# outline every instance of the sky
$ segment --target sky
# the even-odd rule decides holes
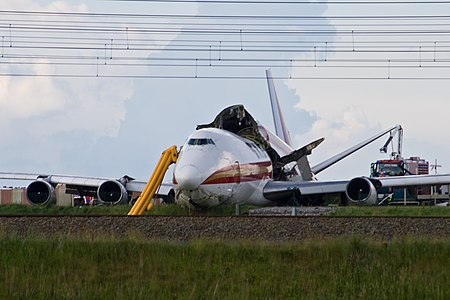
[[[400,40],[398,36],[361,34],[363,26],[333,18],[320,18],[312,23],[329,33],[313,37],[306,34],[298,38],[302,42],[315,43],[317,52],[256,53],[249,51],[223,53],[218,50],[219,39],[225,50],[227,37],[214,36],[215,40],[196,53],[185,51],[166,51],[190,37],[182,29],[184,25],[171,25],[174,30],[158,36],[150,32],[127,31],[127,39],[155,40],[151,49],[112,50],[120,40],[125,43],[124,32],[104,33],[105,50],[71,49],[69,55],[90,55],[98,58],[88,66],[48,64],[45,55],[60,54],[59,50],[44,48],[20,48],[20,33],[14,28],[24,22],[17,16],[0,13],[3,63],[0,68],[0,170],[7,172],[24,172],[94,176],[118,178],[126,174],[143,181],[149,177],[163,150],[173,145],[181,146],[197,124],[208,123],[226,106],[241,103],[261,123],[273,128],[267,88],[263,71],[273,63],[249,68],[230,68],[210,67],[207,62],[219,65],[218,58],[239,58],[247,61],[257,58],[277,58],[287,60],[306,60],[272,68],[278,95],[296,148],[322,137],[326,139],[308,159],[314,165],[389,127],[401,124],[404,130],[403,157],[418,156],[440,164],[439,173],[450,173],[450,141],[447,130],[448,126],[450,80],[429,79],[439,77],[450,77],[446,62],[439,62],[440,68],[424,68],[432,64],[427,59],[449,59],[447,35],[413,36],[407,38],[411,53],[386,52],[368,53],[360,51],[370,42]],[[2,0],[0,11],[32,11],[122,14],[275,15],[331,16],[422,15],[437,15],[450,10],[450,5],[393,5],[371,6],[318,4],[308,5],[281,5],[123,2],[119,1],[66,1]],[[387,136],[317,175],[319,180],[347,179],[369,174],[370,162],[389,157],[379,152]],[[165,65],[137,66],[143,57],[162,61],[175,56],[185,58],[198,57],[197,66],[171,67]],[[371,68],[358,66],[332,67],[333,61],[364,58],[379,59]],[[247,51],[252,37],[245,34],[231,38]],[[7,55],[33,55],[34,64],[21,64]],[[202,79],[201,76],[229,76],[261,77],[257,79]],[[395,68],[400,64],[396,59],[409,59],[421,67]],[[304,22],[274,28],[303,30],[311,27]],[[118,56],[126,58],[129,65],[111,66]],[[332,51],[334,45],[344,45],[358,51]],[[130,20],[118,19],[122,27],[132,29],[134,25]],[[81,45],[95,35],[81,34],[77,38]],[[160,76],[175,74],[192,78],[164,79]],[[46,22],[53,17],[40,15],[34,22]],[[11,76],[14,74],[51,74],[55,76]],[[414,30],[430,29],[431,25],[415,24]],[[89,74],[89,76],[71,77],[58,74]],[[291,38],[270,35],[266,38],[273,40]],[[133,74],[116,78],[103,75]],[[442,51],[432,51],[435,41]],[[397,79],[403,77],[418,77],[426,79]],[[334,79],[338,77],[371,79]],[[99,21],[99,17],[92,17],[92,21]],[[213,19],[217,24],[225,21]],[[48,35],[43,40],[52,41]],[[139,22],[151,22],[140,18]]]

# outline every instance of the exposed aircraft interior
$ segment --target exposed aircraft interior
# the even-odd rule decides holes
[[[285,164],[278,164],[280,156],[270,145],[261,133],[260,127],[256,121],[244,107],[243,105],[233,105],[222,110],[210,124],[197,125],[197,130],[204,128],[217,128],[226,130],[252,141],[267,152],[271,159],[273,167],[273,176],[275,180],[285,180],[286,175],[282,168]]]
[[[253,141],[265,149],[270,146],[268,144],[259,131],[257,122],[244,107],[243,105],[233,105],[222,110],[216,117],[213,122],[208,124],[198,125],[196,129],[209,128],[214,128],[223,129]]]

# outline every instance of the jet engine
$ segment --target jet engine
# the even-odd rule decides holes
[[[27,188],[26,194],[29,202],[34,205],[41,205],[46,206],[52,204],[56,202],[56,195],[54,187],[46,181],[42,180],[38,180],[29,184]]]
[[[99,200],[104,204],[108,204],[115,205],[120,203],[124,203],[128,202],[128,193],[126,189],[123,184],[118,181],[112,180],[108,180],[103,183],[98,187],[97,194]]]
[[[374,185],[378,182],[373,182],[369,179],[365,177],[359,177],[353,179],[347,184],[346,191],[346,195],[348,199],[359,204],[368,205],[376,205],[378,201],[377,189]]]

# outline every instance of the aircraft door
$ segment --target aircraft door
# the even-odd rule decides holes
[[[236,177],[236,183],[238,183],[239,184],[241,180],[241,174],[240,165],[238,161],[235,161],[235,172],[234,176]]]

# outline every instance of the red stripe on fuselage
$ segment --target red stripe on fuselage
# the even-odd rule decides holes
[[[221,184],[234,183],[256,181],[262,180],[264,178],[272,178],[272,165],[270,161],[265,161],[267,162],[262,162],[245,164],[241,165],[237,164],[220,169],[215,172],[205,180],[202,184]]]

